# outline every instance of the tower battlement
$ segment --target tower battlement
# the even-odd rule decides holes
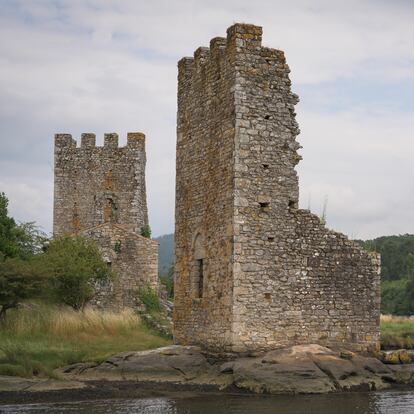
[[[142,147],[143,151],[145,148],[145,134],[141,132],[127,132],[127,142],[126,146],[120,147],[119,144],[119,136],[115,133],[104,133],[104,146],[96,146],[96,134],[92,133],[82,133],[79,147],[77,145],[77,140],[73,138],[71,134],[63,133],[55,134],[55,148],[59,149],[61,148],[85,148],[89,149],[94,148],[108,148],[115,149],[129,147]]]
[[[119,146],[118,133],[108,133],[104,135],[104,146],[96,146],[96,135],[92,133],[82,133],[79,146],[71,134],[55,134],[55,188],[54,211],[54,234],[77,232],[109,221],[129,226],[137,232],[148,223],[145,180],[145,167],[146,163],[145,146],[145,135],[140,132],[129,132],[127,136],[127,142],[125,146]]]

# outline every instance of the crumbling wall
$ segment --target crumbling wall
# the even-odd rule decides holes
[[[97,284],[95,288],[97,293],[90,303],[100,308],[118,310],[126,306],[133,307],[137,304],[138,293],[139,289],[148,286],[157,291],[158,287],[158,245],[156,241],[136,234],[128,227],[110,223],[105,224],[84,230],[80,235],[96,241],[102,253],[103,258],[114,274],[114,279],[107,283]]]
[[[299,98],[290,90],[289,69],[282,51],[261,47],[261,27],[237,23],[228,29],[226,41],[222,41],[220,68],[213,78],[204,77],[204,83],[194,82],[198,74],[187,58],[188,69],[185,78],[179,75],[179,90],[185,90],[185,105],[179,93],[177,159],[177,183],[182,183],[187,176],[187,186],[177,185],[176,238],[176,288],[180,292],[175,301],[176,341],[184,343],[199,343],[213,349],[240,352],[271,349],[287,345],[313,342],[333,346],[343,346],[358,350],[374,349],[379,340],[379,258],[366,252],[344,236],[326,229],[316,216],[298,208],[298,180],[295,167],[302,157],[296,151],[301,147],[295,139],[299,132],[294,109]],[[188,300],[186,294],[191,291],[191,267],[198,255],[189,241],[197,230],[195,223],[206,223],[207,239],[224,248],[210,251],[206,245],[204,261],[222,265],[220,269],[226,269],[225,277],[207,265],[204,274],[204,296],[196,302]],[[230,309],[226,307],[225,320],[231,319],[230,330],[223,333],[211,323],[217,304],[217,292],[231,292]],[[214,52],[203,49],[205,67],[209,69],[216,62]],[[221,134],[220,126],[234,125],[233,129],[222,128],[228,135]],[[201,153],[202,157],[190,160],[188,154]],[[215,111],[206,111],[204,106],[214,103]],[[228,81],[216,89],[217,81],[224,78]],[[220,99],[223,95],[229,97],[230,102]],[[212,169],[208,160],[216,160]],[[209,199],[208,210],[205,203]]]

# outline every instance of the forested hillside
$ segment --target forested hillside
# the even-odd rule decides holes
[[[376,251],[381,254],[382,301],[381,308],[383,314],[410,315],[414,315],[414,235],[405,234],[397,236],[384,236],[371,240],[363,241],[359,241],[367,250]]]
[[[166,275],[169,269],[174,261],[174,234],[165,234],[154,239],[159,242],[159,261],[158,259],[159,267],[159,275]]]

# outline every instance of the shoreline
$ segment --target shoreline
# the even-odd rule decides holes
[[[236,395],[257,398],[261,398],[283,396],[289,395],[293,396],[302,395],[322,395],[320,394],[303,393],[299,394],[291,393],[272,394],[266,393],[260,394],[252,392],[232,386],[225,389],[220,389],[215,385],[188,384],[167,382],[145,381],[120,381],[101,380],[97,381],[85,381],[86,388],[33,391],[0,391],[0,406],[13,405],[20,405],[50,403],[80,402],[86,400],[140,399],[151,398],[185,398],[203,395]],[[359,393],[366,393],[379,392],[383,393],[402,390],[414,390],[414,384],[394,384],[392,387],[380,390],[372,389],[363,386],[348,390],[338,390],[330,392],[329,394]]]
[[[400,351],[388,357],[388,364],[372,356],[365,356],[344,350],[334,350],[315,344],[293,346],[268,352],[259,356],[242,357],[230,360],[226,360],[208,357],[200,347],[173,345],[145,351],[120,353],[112,356],[101,363],[79,363],[67,366],[55,371],[57,379],[39,378],[32,379],[6,376],[0,376],[0,404],[26,404],[38,402],[78,401],[85,399],[148,398],[210,393],[248,395],[279,395],[322,394],[377,391],[414,388],[414,363],[404,363],[405,352]]]

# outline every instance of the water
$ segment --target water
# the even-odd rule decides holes
[[[380,414],[414,414],[414,391],[392,391],[380,393],[356,393],[321,395],[305,396],[262,396],[218,395],[210,394],[179,397],[130,399],[96,400],[18,405],[0,405],[0,414],[69,414],[73,413],[82,414],[132,414],[136,413],[151,414],[239,414],[243,413],[264,414]]]

